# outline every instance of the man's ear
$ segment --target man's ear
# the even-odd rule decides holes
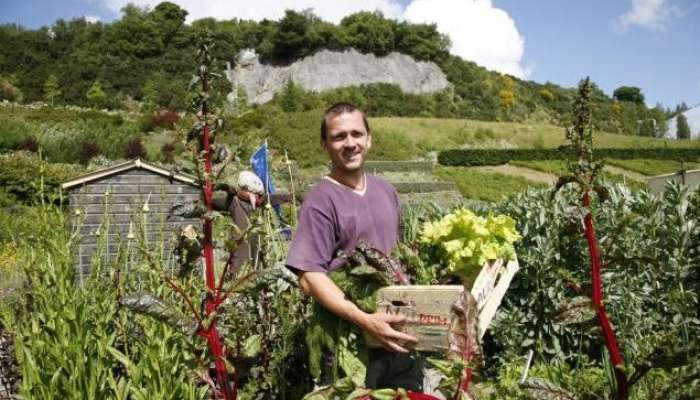
[[[371,133],[368,133],[367,145],[367,149],[368,151],[371,147],[372,143],[372,137]]]
[[[327,151],[326,142],[326,140],[322,139],[321,139],[319,143],[320,145],[320,149],[323,151]]]

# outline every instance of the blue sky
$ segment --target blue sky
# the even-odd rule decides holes
[[[700,50],[695,38],[700,38],[700,3],[696,0],[594,0],[583,1],[529,0],[358,0],[349,4],[326,0],[174,0],[190,12],[190,19],[209,16],[225,19],[235,16],[246,18],[278,18],[285,8],[314,8],[315,12],[325,19],[337,22],[342,16],[360,9],[381,9],[387,16],[419,22],[436,22],[439,29],[452,37],[454,53],[488,67],[539,82],[549,81],[568,87],[575,86],[579,79],[588,75],[608,94],[621,85],[640,86],[650,106],[659,102],[670,108],[683,101],[691,105],[700,104]],[[119,17],[119,10],[128,0],[26,0],[22,1],[0,0],[0,23],[16,23],[32,28],[49,25],[59,18],[68,19],[83,16],[97,17],[105,23]],[[130,0],[136,4],[153,6],[159,0]]]

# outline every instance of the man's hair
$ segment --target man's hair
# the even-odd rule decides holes
[[[327,137],[328,125],[329,121],[338,116],[347,113],[352,113],[356,111],[360,112],[362,116],[364,125],[366,130],[369,135],[370,129],[366,115],[363,111],[353,104],[348,102],[338,102],[329,107],[326,111],[322,120],[321,125],[321,140],[325,141]]]

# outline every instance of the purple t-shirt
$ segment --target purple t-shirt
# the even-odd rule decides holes
[[[398,197],[393,186],[381,178],[366,173],[366,192],[361,195],[347,187],[324,178],[307,195],[301,208],[298,226],[295,232],[288,255],[286,265],[292,269],[308,272],[329,272],[342,266],[343,260],[337,257],[338,250],[352,251],[362,239],[371,246],[387,254],[391,252],[399,237],[400,209]]]

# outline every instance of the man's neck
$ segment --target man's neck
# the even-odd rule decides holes
[[[365,183],[364,176],[364,171],[361,169],[354,171],[341,171],[335,168],[333,168],[330,173],[329,176],[336,181],[354,190],[364,190]]]

